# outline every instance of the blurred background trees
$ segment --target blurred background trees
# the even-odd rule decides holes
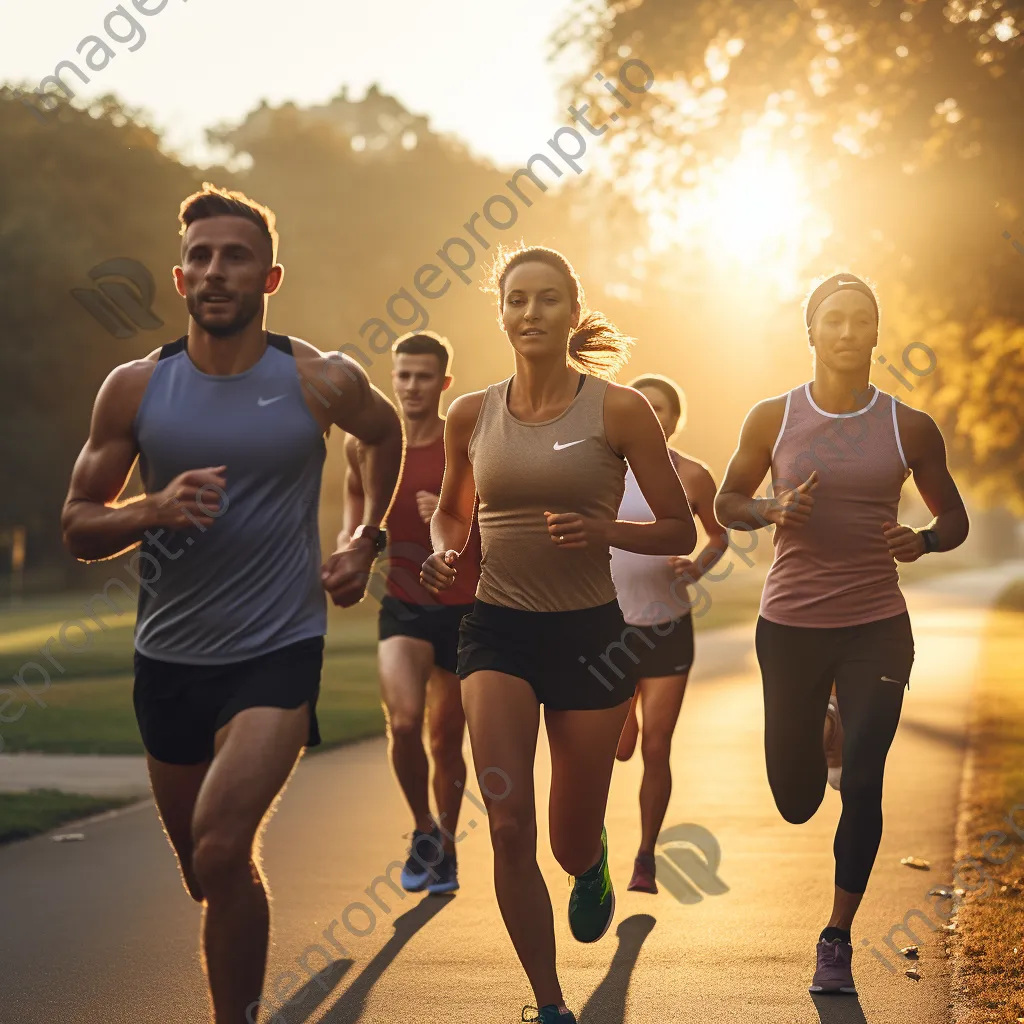
[[[640,340],[628,374],[657,370],[675,376],[689,392],[690,426],[678,441],[720,475],[749,405],[811,376],[799,304],[813,277],[845,267],[878,283],[883,305],[882,354],[905,373],[906,387],[880,369],[875,382],[937,417],[949,442],[955,467],[976,500],[1024,513],[1024,446],[1021,431],[1024,361],[1024,199],[1022,0],[581,0],[554,41],[588,70],[565,84],[565,105],[590,102],[595,124],[617,112],[615,130],[589,143],[582,176],[567,175],[499,239],[555,245],[577,265],[592,306],[603,309]],[[138,113],[109,96],[82,111],[65,103],[41,120],[8,89],[0,91],[0,420],[0,531],[26,526],[28,566],[39,586],[66,586],[80,571],[60,549],[59,510],[97,388],[111,368],[185,332],[186,316],[169,277],[179,251],[176,217],[181,200],[205,180],[244,190],[277,212],[286,284],[270,305],[269,325],[329,349],[361,341],[357,328],[372,316],[385,317],[385,304],[490,195],[503,191],[511,171],[473,157],[459,140],[434,133],[427,119],[374,88],[357,100],[342,92],[321,107],[257,105],[241,123],[210,128],[225,165],[202,169],[182,164]],[[481,387],[512,370],[489,295],[455,281],[445,296],[429,304],[430,327],[450,336],[456,347],[455,393]],[[92,285],[89,269],[116,256],[137,260],[152,271],[161,329],[108,333],[70,293]],[[628,59],[647,65],[655,83],[646,94],[625,91],[618,74]],[[325,533],[333,533],[339,475],[334,441],[325,492]],[[390,359],[374,354],[370,377],[387,391]],[[632,104],[627,109],[605,88],[611,82]]]

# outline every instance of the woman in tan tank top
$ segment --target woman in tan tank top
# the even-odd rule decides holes
[[[603,819],[617,742],[635,687],[637,629],[625,625],[611,580],[609,546],[649,554],[670,555],[693,551],[697,535],[685,494],[671,462],[659,422],[643,395],[607,381],[625,364],[631,342],[600,314],[586,311],[582,286],[568,262],[553,250],[534,247],[500,253],[493,272],[501,325],[514,350],[515,375],[452,403],[445,426],[446,470],[431,530],[435,553],[423,564],[423,583],[438,592],[453,585],[470,531],[476,495],[483,552],[476,604],[461,626],[459,674],[476,769],[487,804],[494,855],[496,894],[505,924],[531,984],[542,1024],[574,1024],[557,978],[551,901],[537,862],[534,763],[542,703],[551,759],[549,827],[552,852],[575,882],[569,903],[569,925],[578,941],[596,942],[610,926],[614,908]],[[616,522],[627,460],[657,521],[642,523]]]

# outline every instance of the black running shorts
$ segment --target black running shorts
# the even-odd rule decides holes
[[[463,680],[477,671],[497,671],[522,678],[531,685],[539,702],[551,710],[594,710],[614,707],[630,699],[635,691],[638,664],[636,630],[626,625],[617,601],[602,606],[563,612],[535,612],[497,606],[477,600],[471,612],[461,621],[458,673]]]
[[[215,733],[241,711],[253,707],[296,708],[308,702],[310,714],[309,735],[306,746],[317,746],[320,742],[316,710],[323,659],[324,638],[319,635],[244,661],[221,665],[180,664],[154,660],[135,651],[134,706],[145,750],[156,760],[172,764],[198,764],[213,759]]]
[[[434,650],[434,665],[454,674],[457,669],[460,624],[464,616],[473,608],[473,604],[445,605],[419,605],[406,602],[386,594],[381,601],[379,612],[379,641],[395,636],[406,636],[423,640],[431,644]]]
[[[694,657],[694,633],[691,615],[687,614],[677,619],[651,626],[640,626],[630,627],[638,631],[635,642],[630,645],[641,661],[635,670],[639,679],[673,676],[687,674],[691,667]]]

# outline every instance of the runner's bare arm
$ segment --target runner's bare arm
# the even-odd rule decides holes
[[[475,392],[457,398],[448,409],[445,425],[445,469],[438,504],[430,523],[431,540],[434,551],[424,562],[420,578],[425,588],[435,593],[450,588],[456,579],[458,555],[465,549],[470,535],[476,500],[475,480],[468,450],[470,440],[478,419],[485,392]]]
[[[351,358],[339,353],[332,353],[322,358],[319,380],[330,401],[325,411],[330,421],[360,442],[361,485],[364,492],[363,525],[379,526],[383,522],[394,498],[401,472],[403,453],[403,431],[401,421],[390,401],[371,384],[362,368]]]
[[[673,555],[691,552],[695,546],[697,534],[686,493],[669,456],[663,433],[656,416],[644,397],[632,389],[612,384],[608,387],[605,400],[605,425],[608,442],[614,450],[624,455],[633,471],[640,489],[655,518],[655,522],[646,524],[617,521],[610,526],[609,546],[639,553]]]
[[[477,423],[485,392],[476,392],[461,396],[452,403],[446,418],[444,438],[445,450],[445,469],[437,508],[431,520],[431,536],[435,553],[450,550],[463,551],[469,539],[473,518],[476,496],[474,475],[468,452],[469,441]]]
[[[969,520],[962,498],[948,468],[944,441],[938,426],[930,416],[900,403],[897,407],[897,420],[907,462],[921,496],[934,518],[928,529],[935,531],[939,539],[938,551],[946,551],[956,548],[966,540],[969,530]]]
[[[181,474],[161,492],[118,503],[117,499],[125,487],[138,453],[133,428],[136,413],[155,365],[155,355],[119,366],[109,375],[96,396],[88,438],[74,466],[61,520],[64,542],[71,554],[83,561],[102,560],[119,554],[140,542],[148,529],[183,529],[193,524],[210,525],[220,505],[215,489],[204,492],[205,488],[224,487],[224,467],[208,467]]]
[[[708,468],[695,460],[680,456],[683,461],[680,467],[680,475],[692,510],[703,527],[708,539],[700,553],[692,560],[683,556],[673,556],[672,563],[677,575],[687,574],[694,581],[700,578],[714,566],[728,548],[728,532],[717,520],[714,513],[716,490],[715,482]]]
[[[362,523],[365,509],[365,494],[362,483],[362,469],[360,462],[359,441],[349,434],[345,439],[344,449],[346,468],[342,513],[342,527],[337,539],[337,548],[341,549],[347,546],[355,529]]]
[[[743,530],[759,529],[774,522],[772,516],[776,503],[772,498],[754,498],[754,493],[771,469],[772,450],[781,428],[785,407],[785,397],[777,397],[760,402],[750,410],[742,427],[738,446],[728,465],[724,479],[714,504],[714,511],[719,522],[728,528]]]

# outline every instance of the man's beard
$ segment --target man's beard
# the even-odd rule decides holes
[[[239,300],[239,310],[234,319],[228,322],[216,322],[211,324],[205,323],[199,312],[200,302],[196,296],[188,296],[186,303],[190,315],[201,328],[213,337],[222,338],[230,338],[242,332],[262,310],[263,304],[263,294],[243,295]]]

